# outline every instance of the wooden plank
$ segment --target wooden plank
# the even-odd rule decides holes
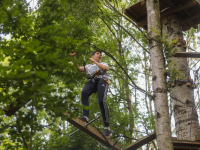
[[[200,142],[192,141],[188,141],[178,140],[174,140],[173,142],[174,150],[178,150],[185,149],[183,150],[189,149],[187,150],[194,149],[199,149],[200,147]]]
[[[151,134],[144,137],[140,139],[136,142],[130,145],[123,150],[137,150],[135,149],[139,148],[144,145],[150,142],[155,139],[156,139],[156,132],[152,132]]]
[[[194,23],[193,21],[190,21],[185,23],[186,24],[191,28],[192,26],[194,29],[198,28],[198,24]]]
[[[181,6],[179,5],[175,5],[175,6],[168,9],[162,13],[161,12],[161,17],[163,17],[174,13],[179,12],[186,9],[191,7],[194,6],[195,6],[196,2],[196,1],[191,0],[185,4]]]
[[[186,31],[190,29],[190,25],[189,27],[186,23],[181,23],[180,21],[180,25],[182,26],[182,31]]]
[[[167,15],[175,13],[186,9],[195,5],[197,3],[193,1],[189,1],[189,2],[185,4],[180,7],[181,6],[175,6],[170,8],[163,12],[161,12],[160,16],[162,17],[160,18],[167,16]],[[147,23],[147,17],[146,17],[141,20],[137,22],[137,25],[141,27],[145,26]]]
[[[137,22],[136,18],[132,17],[131,12],[130,14],[129,9],[125,9],[124,14],[125,12],[125,15],[132,19],[134,22]]]
[[[132,15],[134,15],[134,21],[137,22],[138,20],[136,19],[141,17],[137,14],[131,9],[126,9],[125,12],[125,14],[131,18],[133,21]]]
[[[162,3],[166,6],[164,7],[170,7],[174,6],[174,5],[173,1],[169,0],[165,1],[167,0],[160,0],[160,3]]]
[[[200,53],[198,52],[178,52],[174,55],[171,56],[176,57],[182,57],[195,58],[200,58]]]
[[[110,145],[114,145],[115,143],[112,139],[105,137],[107,140],[107,142],[104,138],[98,131],[91,126],[89,124],[86,128],[85,125],[85,123],[83,121],[78,118],[74,119],[68,118],[67,121],[71,123],[71,124],[75,126],[82,131],[86,133],[90,136],[98,141],[108,147],[110,147]],[[114,147],[114,149],[119,150],[121,150],[121,146],[118,144],[117,143]],[[64,113],[65,116],[66,114],[69,118],[70,115],[68,113]]]
[[[182,23],[188,22],[192,20],[194,20],[198,18],[200,18],[200,13],[198,14],[197,14],[193,16],[191,16],[183,20]]]

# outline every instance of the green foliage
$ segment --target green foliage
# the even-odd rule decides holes
[[[10,143],[6,141],[5,134],[7,133],[12,141],[17,138],[19,143],[24,143],[24,141],[20,138],[22,133],[27,143],[29,142],[30,130],[32,126],[35,131],[41,131],[42,127],[38,124],[37,113],[31,112],[33,105],[36,110],[46,109],[46,113],[54,112],[50,115],[55,116],[62,116],[64,111],[75,112],[72,116],[76,115],[76,111],[79,107],[79,102],[75,99],[79,92],[74,88],[77,84],[81,85],[82,74],[76,72],[76,68],[72,63],[72,59],[68,54],[73,51],[78,51],[80,61],[82,61],[82,53],[91,51],[89,48],[88,41],[93,34],[91,30],[87,27],[92,19],[87,12],[91,12],[91,8],[85,6],[85,11],[78,15],[80,4],[78,6],[76,1],[72,1],[69,3],[65,1],[39,1],[38,4],[39,8],[35,12],[31,10],[29,12],[27,2],[22,0],[18,1],[1,1],[0,13],[2,14],[0,24],[2,28],[0,30],[2,34],[10,34],[11,39],[7,40],[3,39],[0,42],[0,59],[2,63],[0,65],[1,81],[0,85],[1,93],[1,107],[5,110],[9,110],[11,105],[16,106],[18,100],[23,104],[27,103],[25,111],[21,109],[14,118],[14,122],[4,122],[1,126],[1,133],[4,133],[4,142],[3,146]],[[17,147],[17,144],[9,144],[15,147]],[[32,120],[34,120],[34,124],[30,125]],[[19,129],[20,125],[23,130]],[[5,116],[1,116],[2,120]]]
[[[124,147],[130,145],[130,140],[134,141],[149,133],[155,130],[155,123],[151,99],[139,91],[135,86],[141,87],[147,91],[147,94],[151,94],[151,67],[148,51],[148,40],[144,35],[145,31],[141,32],[130,22],[124,19],[118,12],[123,14],[124,10],[138,0],[124,1],[108,1],[116,8],[117,12],[102,1],[58,0],[39,0],[37,4],[37,9],[35,10],[29,6],[25,0],[13,1],[15,0],[2,0],[0,3],[0,32],[5,35],[9,34],[11,38],[8,40],[1,38],[0,43],[0,102],[1,106],[0,115],[0,121],[2,122],[0,126],[1,149],[9,148],[12,149],[26,149],[25,143],[29,148],[29,144],[32,139],[32,149],[36,150],[41,149],[75,149],[100,150],[105,148],[99,146],[97,141],[80,131],[70,138],[68,135],[78,129],[66,122],[67,117],[63,113],[67,111],[73,117],[79,116],[83,107],[80,103],[81,90],[86,80],[73,63],[73,59],[68,54],[75,51],[77,62],[82,67],[84,57],[86,60],[86,64],[90,63],[88,58],[94,46],[107,52],[107,54],[103,54],[102,61],[109,63],[109,79],[110,83],[108,96],[106,101],[109,108],[110,124],[111,130],[113,134],[112,139]],[[90,120],[101,114],[98,105],[97,95],[93,94],[90,98],[90,107],[86,107],[90,110]],[[166,41],[166,37],[160,39],[166,46],[166,50],[170,55],[175,53],[177,49],[172,49],[171,44],[177,41]],[[19,101],[22,108],[10,117],[4,114],[17,105]],[[103,131],[104,128],[102,118],[94,123]],[[168,71],[174,78],[182,74],[172,69]],[[132,103],[130,108],[128,102],[129,98]],[[197,32],[192,30],[190,32]]]

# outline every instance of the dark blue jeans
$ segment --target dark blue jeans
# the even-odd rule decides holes
[[[108,88],[108,84],[104,79],[100,78],[96,78],[92,80],[90,80],[87,82],[86,83],[82,90],[81,97],[81,101],[84,106],[89,106],[89,97],[92,93],[96,93],[97,92],[99,107],[100,105],[101,112],[103,119],[105,127],[109,126],[109,113],[108,108],[106,104],[106,99]],[[83,110],[83,116],[85,116],[89,117],[89,111],[84,109]]]

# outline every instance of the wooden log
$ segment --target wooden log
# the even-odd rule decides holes
[[[172,47],[175,47],[176,44],[174,43],[172,43]]]
[[[125,150],[135,150],[140,147],[150,142],[156,138],[156,132],[152,132],[152,133],[138,140],[137,142],[133,143],[124,149]]]
[[[81,120],[79,118],[73,119],[71,119],[69,114],[66,112],[67,113],[62,113],[67,116],[68,116],[68,117],[67,121],[71,123],[71,124],[75,126],[82,131],[86,133],[90,136],[98,141],[108,147],[110,147],[110,145],[114,145],[116,143],[111,139],[106,137],[106,141],[104,138],[98,131],[91,126],[89,124],[86,128],[85,125],[85,123]],[[121,150],[121,146],[118,144],[117,143],[114,147],[114,149],[119,150]]]
[[[175,83],[172,83],[171,86],[174,87],[175,87]]]
[[[182,42],[178,41],[177,44],[177,46],[182,46]]]
[[[179,86],[183,84],[180,80],[178,83]]]
[[[187,87],[191,87],[191,83],[190,82],[186,82]]]

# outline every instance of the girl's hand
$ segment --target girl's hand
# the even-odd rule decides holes
[[[76,54],[76,52],[72,52],[74,53],[70,53],[70,56],[74,57]]]

